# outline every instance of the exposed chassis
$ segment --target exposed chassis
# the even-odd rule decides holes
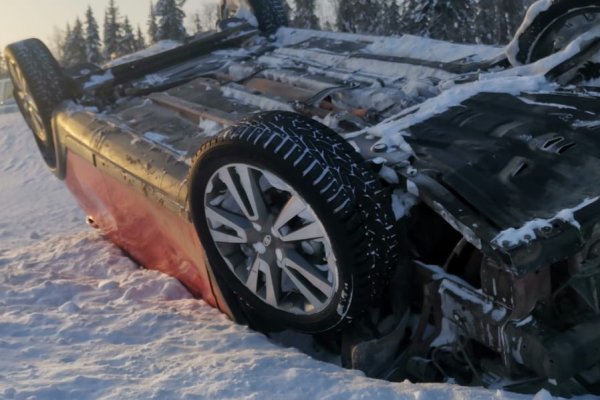
[[[68,71],[70,99],[53,109],[52,132],[56,156],[51,168],[76,196],[91,223],[143,265],[169,273],[180,279],[193,293],[240,321],[268,330],[263,317],[246,307],[206,258],[193,216],[191,171],[199,151],[223,131],[258,113],[276,110],[296,113],[323,122],[351,144],[379,175],[387,197],[393,202],[402,249],[382,300],[370,312],[332,340],[341,342],[345,363],[374,376],[390,379],[439,380],[452,377],[461,383],[504,386],[525,391],[545,386],[557,393],[598,392],[600,352],[600,201],[600,150],[598,114],[600,91],[592,85],[593,76],[581,76],[599,51],[600,39],[593,35],[536,64],[513,69],[501,48],[456,45],[408,36],[389,38],[298,30],[283,28],[268,40],[247,23],[204,34],[179,47],[137,59],[118,61],[107,67],[84,66]]]

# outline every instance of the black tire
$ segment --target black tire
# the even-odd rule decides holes
[[[57,159],[51,121],[53,112],[57,106],[67,98],[68,90],[62,70],[48,48],[39,39],[28,39],[9,45],[5,51],[5,56],[10,75],[14,86],[14,94],[15,100],[26,122],[34,134],[34,138],[45,161],[50,169],[55,169],[57,165]]]
[[[515,66],[533,63],[564,49],[572,41],[600,23],[600,2],[596,0],[553,0],[549,8],[535,16],[530,24],[521,28],[509,46],[507,52],[511,63]],[[560,40],[555,39],[560,36]]]
[[[266,34],[269,35],[273,34],[280,28],[288,25],[288,16],[283,4],[283,0],[249,0],[250,5],[259,24],[259,29]]]
[[[280,28],[288,25],[288,16],[282,0],[237,0],[240,1],[245,1],[252,11],[258,23],[260,31],[267,35],[272,35]],[[230,8],[227,0],[225,0],[223,7],[225,9],[229,8],[229,14],[237,12],[237,10]],[[228,12],[222,17],[227,17]],[[234,3],[237,8],[237,2],[234,2]]]
[[[228,289],[234,292],[255,327],[268,331],[291,329],[311,333],[340,329],[357,317],[379,299],[385,288],[391,267],[397,263],[398,246],[394,214],[391,209],[389,195],[383,191],[378,180],[355,150],[336,133],[315,121],[293,113],[281,112],[269,112],[257,116],[225,131],[200,149],[191,172],[190,205],[193,220],[217,280],[226,284]],[[219,168],[232,163],[243,163],[267,170],[279,176],[306,200],[318,217],[329,237],[337,262],[340,284],[334,298],[325,309],[313,315],[299,315],[283,311],[268,304],[250,291],[225,263],[211,237],[204,207],[205,192],[211,177]]]

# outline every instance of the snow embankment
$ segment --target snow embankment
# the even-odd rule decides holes
[[[318,361],[295,349],[285,348],[262,335],[232,323],[216,310],[195,299],[174,279],[156,272],[141,269],[117,249],[83,224],[83,216],[63,186],[45,170],[30,134],[18,114],[0,114],[0,180],[3,189],[0,193],[0,388],[1,399],[279,399],[389,399],[517,399],[529,397],[500,392],[446,385],[415,385],[408,383],[391,383],[368,379],[358,372],[345,370],[335,365]],[[551,398],[545,393],[539,393],[537,399]]]

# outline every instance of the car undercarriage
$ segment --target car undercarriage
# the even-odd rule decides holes
[[[370,377],[400,381],[450,381],[532,393],[543,387],[559,395],[600,394],[600,139],[599,107],[600,95],[600,7],[593,1],[541,1],[532,6],[525,23],[509,48],[453,44],[407,35],[394,38],[271,27],[283,18],[258,18],[259,27],[237,19],[227,20],[220,32],[204,32],[173,48],[157,47],[103,66],[83,65],[66,71],[59,68],[39,79],[57,82],[57,98],[43,97],[26,65],[29,59],[43,60],[37,44],[17,43],[6,51],[18,103],[34,134],[49,168],[75,193],[93,224],[143,265],[176,275],[197,297],[215,297],[213,303],[234,319],[265,332],[291,329],[315,335],[316,342],[341,355],[344,366],[363,370]],[[166,258],[146,246],[162,242],[183,254],[198,252],[204,256]],[[258,17],[263,13],[270,1],[248,3]],[[135,208],[151,208],[152,223]],[[202,279],[189,271],[203,263]],[[145,242],[153,229],[164,234]],[[165,211],[170,217],[153,217]]]

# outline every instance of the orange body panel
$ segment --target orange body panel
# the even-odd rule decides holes
[[[205,260],[204,252],[193,224],[149,199],[124,183],[103,173],[83,158],[68,151],[65,183],[77,200],[82,208],[93,220],[95,225],[102,230],[103,234],[146,268],[157,270],[177,278],[197,297],[201,298],[213,306],[217,306]]]

